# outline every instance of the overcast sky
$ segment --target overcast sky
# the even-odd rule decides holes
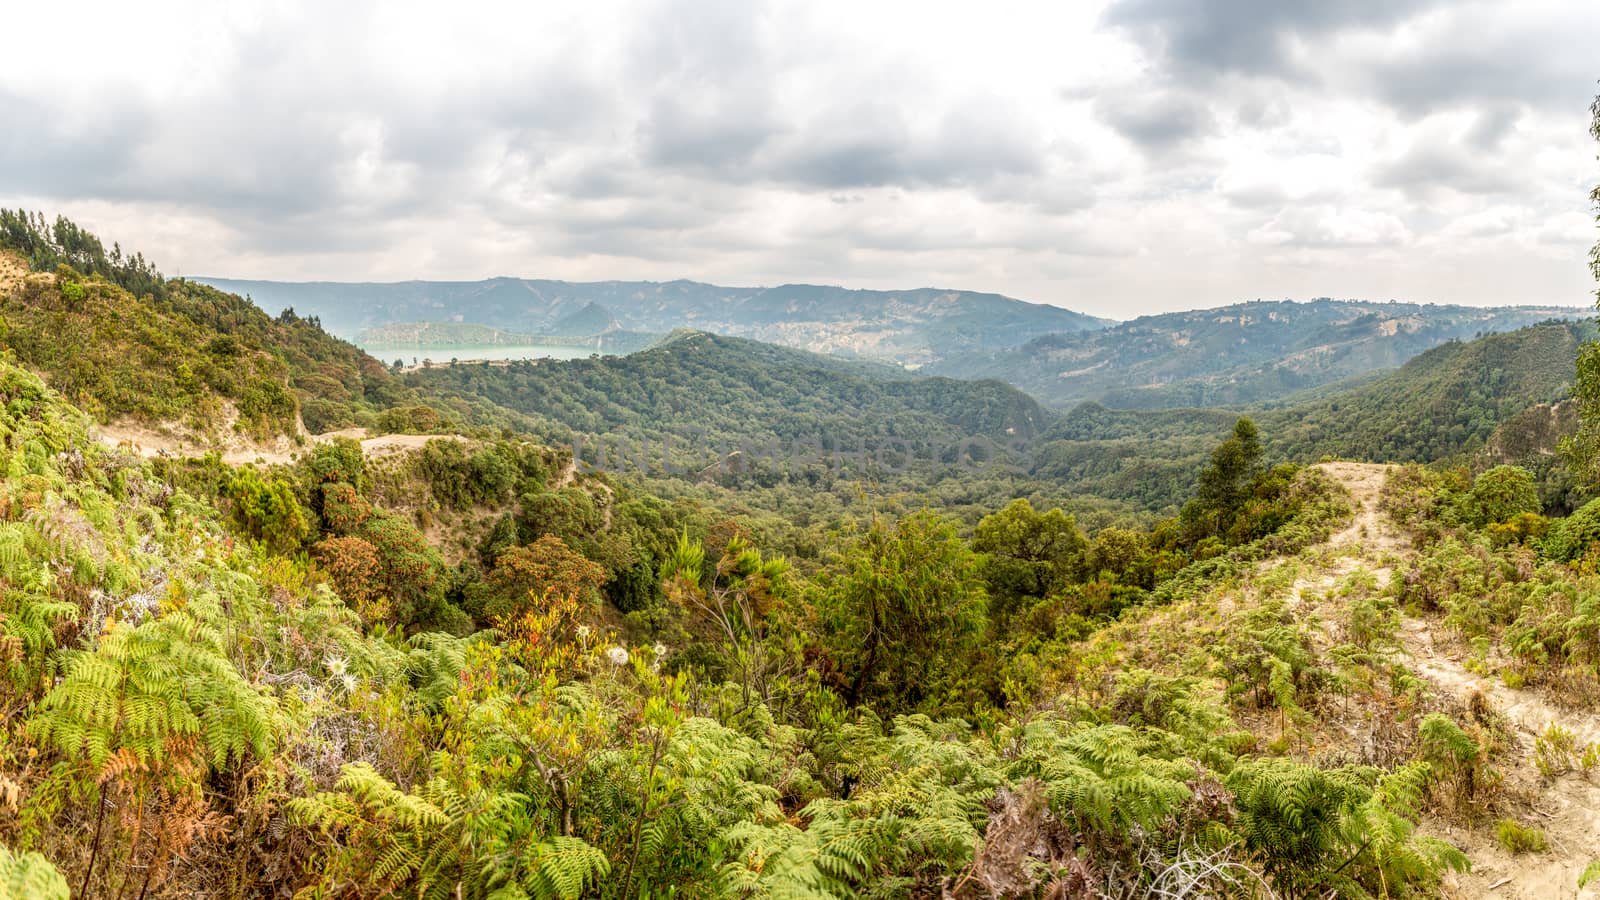
[[[169,274],[332,280],[473,279],[498,274],[590,280],[690,278],[728,284],[835,283],[861,287],[937,286],[989,290],[1117,318],[1264,297],[1349,297],[1471,303],[1586,303],[1593,294],[1585,256],[1597,233],[1586,195],[1600,175],[1587,125],[1600,67],[1600,4],[1587,0],[1436,3],[1423,0],[1155,0],[1015,2],[557,2],[55,3],[8,7],[0,88],[0,204],[64,213],[152,257]]]

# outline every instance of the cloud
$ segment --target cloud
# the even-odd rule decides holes
[[[1142,89],[1126,89],[1101,95],[1094,102],[1097,115],[1120,135],[1140,148],[1151,153],[1163,153],[1216,133],[1219,122],[1205,99],[1197,94],[1181,91],[1152,91],[1147,87]]]
[[[1339,79],[1370,94],[1414,121],[1445,110],[1528,107],[1570,115],[1580,113],[1594,93],[1596,71],[1585,51],[1600,40],[1600,17],[1571,3],[1530,0],[1526,3],[1473,3],[1445,15],[1426,16],[1400,32],[1373,40],[1352,42],[1346,49]]]
[[[1215,0],[1199,3],[1188,0],[1119,0],[1106,11],[1105,22],[1113,28],[1122,29],[1153,50],[1177,73],[1211,75],[1232,74],[1311,77],[1313,72],[1300,61],[1296,45],[1318,44],[1334,33],[1354,29],[1386,29],[1437,4],[1442,0],[1322,0],[1302,3],[1277,0]]]
[[[1435,141],[1424,137],[1396,157],[1377,166],[1373,174],[1373,182],[1377,187],[1397,188],[1421,200],[1427,200],[1442,190],[1454,190],[1462,193],[1490,195],[1511,193],[1522,186],[1504,159],[1486,156],[1472,141]]]
[[[773,156],[761,174],[776,181],[829,190],[896,185],[905,187],[979,185],[1004,176],[1037,174],[1044,164],[1042,151],[1002,102],[963,104],[949,110],[928,126],[915,128],[897,106],[880,103],[865,103],[826,112],[797,131]]]
[[[1413,236],[1405,224],[1393,214],[1327,206],[1297,206],[1283,209],[1274,218],[1248,233],[1247,239],[1253,243],[1282,247],[1349,249],[1375,247],[1399,247],[1411,241]]]
[[[1047,6],[1004,0],[990,6],[783,0],[595,0],[582,6],[467,0],[450,7],[408,2],[126,5],[66,0],[7,11],[15,35],[73,34],[71,65],[62,64],[59,41],[16,40],[0,77],[0,202],[72,214],[173,269],[222,275],[334,279],[473,278],[495,273],[574,278],[696,278],[754,284],[794,280],[885,287],[935,283],[991,290],[1117,315],[1269,295],[1343,295],[1440,287],[1466,302],[1505,301],[1494,285],[1519,276],[1530,300],[1583,302],[1583,249],[1593,237],[1585,191],[1596,175],[1586,129],[1598,24],[1559,0],[1333,0],[1322,2],[1144,0]],[[1465,280],[1461,247],[1467,246],[1506,275]],[[1403,276],[1384,253],[1406,248]]]

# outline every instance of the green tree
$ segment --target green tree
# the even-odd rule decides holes
[[[926,511],[911,514],[892,524],[879,516],[842,556],[826,579],[823,603],[830,633],[830,649],[846,680],[846,694],[851,701],[879,704],[883,713],[958,705],[967,687],[961,683],[963,664],[987,624],[987,598],[979,572],[979,558],[957,534],[953,522]]]
[[[1475,527],[1509,522],[1520,514],[1537,512],[1541,509],[1534,477],[1524,468],[1511,465],[1500,465],[1478,475],[1471,490],[1464,499],[1462,511],[1465,519]]]
[[[781,677],[788,657],[773,633],[790,596],[789,569],[783,558],[767,559],[737,534],[730,539],[720,559],[708,566],[703,544],[689,539],[685,533],[662,567],[661,578],[667,597],[685,611],[691,625],[711,631],[711,638],[722,646],[728,669],[739,686],[744,706],[771,700],[774,683]]]
[[[1576,363],[1576,382],[1572,396],[1579,408],[1579,426],[1576,433],[1562,442],[1561,449],[1574,473],[1589,485],[1600,484],[1600,342],[1590,341],[1581,346]],[[1600,142],[1600,95],[1591,107],[1591,135]],[[1600,282],[1600,241],[1590,251],[1590,266],[1595,279]],[[1600,184],[1591,191],[1591,201],[1600,209]],[[1600,306],[1600,292],[1597,292],[1597,306]]]
[[[269,549],[282,553],[294,552],[310,535],[310,526],[290,484],[279,478],[265,479],[251,466],[234,471],[225,491],[232,504],[234,518],[249,538],[265,543]]]
[[[1251,485],[1261,470],[1262,447],[1257,427],[1249,417],[1239,417],[1230,436],[1213,450],[1209,463],[1199,476],[1196,495],[1183,509],[1183,519],[1196,539],[1225,533],[1249,496]]]
[[[1018,498],[1000,511],[984,518],[975,529],[972,547],[984,555],[980,570],[989,590],[991,615],[997,620],[1007,619],[1025,600],[1047,597],[1083,575],[1088,542],[1072,516],[1057,508],[1041,513],[1025,498]]]

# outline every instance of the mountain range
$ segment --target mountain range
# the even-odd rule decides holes
[[[292,307],[298,314],[314,316],[332,333],[355,340],[367,330],[400,323],[467,323],[530,335],[594,336],[612,330],[663,333],[684,327],[765,341],[818,352],[887,360],[915,367],[958,354],[1014,348],[1041,336],[1104,328],[1112,322],[1058,307],[1021,301],[993,293],[936,289],[880,291],[802,284],[773,287],[726,287],[685,280],[666,282],[611,281],[587,283],[501,277],[476,282],[308,283],[199,278],[201,282],[251,298],[269,312]]]
[[[1237,406],[1278,400],[1304,390],[1397,368],[1416,355],[1444,343],[1585,314],[1579,308],[1552,306],[1481,307],[1331,299],[1254,301],[1219,308],[1166,313],[1117,322],[988,293],[934,289],[875,291],[797,284],[768,288],[725,287],[692,281],[583,283],[505,278],[472,282],[306,283],[203,278],[198,281],[249,297],[268,310],[291,309],[364,346],[418,351],[526,345],[575,345],[603,353],[634,353],[680,327],[739,337],[820,353],[887,362],[925,373],[963,379],[998,378],[1027,392],[1047,406],[1065,410],[1087,399],[1120,409]]]
[[[1089,399],[1117,408],[1159,408],[1245,405],[1267,401],[1351,377],[1396,368],[1418,354],[1449,341],[1513,330],[1547,320],[1579,318],[1586,312],[1572,307],[1482,307],[1320,299],[1308,302],[1258,301],[1217,308],[1147,316],[1094,331],[1043,336],[1011,349],[957,354],[927,366],[926,372],[962,378],[999,378],[1023,389],[1047,405],[1064,408]]]

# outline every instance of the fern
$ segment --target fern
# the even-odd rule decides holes
[[[570,837],[555,837],[532,846],[524,856],[522,884],[531,900],[578,900],[588,886],[604,878],[610,872],[610,861],[604,853],[579,839]]]
[[[1465,871],[1468,862],[1461,852],[1445,842],[1415,835],[1414,817],[1432,770],[1421,761],[1384,775],[1370,769],[1321,770],[1287,760],[1257,760],[1240,766],[1228,779],[1238,810],[1237,830],[1244,843],[1276,885],[1290,896],[1306,896],[1320,892],[1352,897],[1392,894],[1409,886],[1428,889],[1445,870]]]
[[[0,900],[70,900],[70,890],[64,877],[44,856],[33,852],[15,854],[0,844]]]
[[[526,898],[533,900],[575,900],[610,871],[610,858],[578,837],[539,837],[525,795],[491,790],[459,791],[441,777],[433,778],[418,794],[402,791],[367,763],[344,765],[334,790],[289,802],[291,819],[314,830],[324,838],[318,885],[333,893],[355,885],[367,893],[401,892],[424,898],[473,897]]]
[[[213,595],[202,595],[185,606],[137,627],[115,626],[94,652],[77,653],[68,663],[66,676],[40,703],[28,726],[36,739],[54,744],[66,756],[83,760],[96,769],[103,767],[114,753],[125,752],[143,764],[163,758],[173,738],[199,736],[210,763],[218,769],[251,753],[259,758],[269,755],[276,741],[279,713],[271,697],[248,684],[229,661],[220,622],[224,617]]]

